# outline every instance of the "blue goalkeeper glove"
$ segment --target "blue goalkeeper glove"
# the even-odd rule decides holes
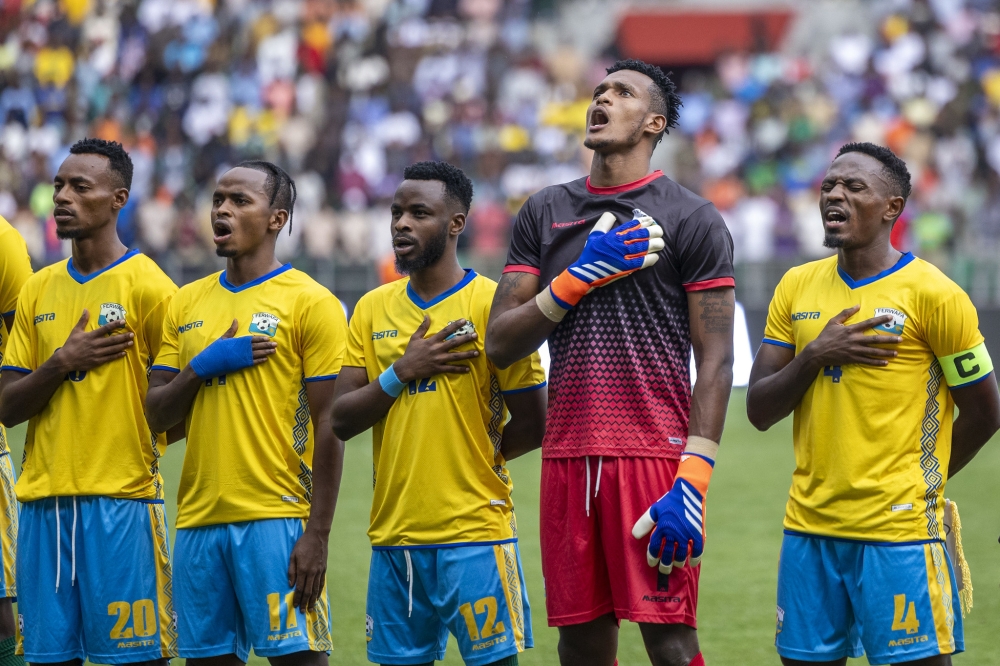
[[[642,269],[654,265],[659,258],[657,253],[665,247],[662,228],[649,216],[638,209],[633,209],[633,220],[613,230],[616,219],[613,213],[607,212],[602,215],[588,236],[586,244],[579,258],[555,278],[536,298],[539,307],[550,320],[559,321],[590,291]]]
[[[641,539],[652,530],[647,551],[647,562],[651,567],[658,566],[660,573],[669,574],[674,567],[697,566],[703,556],[705,536],[704,519],[705,514],[704,505],[708,485],[714,465],[714,459],[709,456],[685,452],[682,456],[672,489],[653,504],[635,524],[632,531],[634,538]]]
[[[193,358],[190,363],[192,369],[200,379],[206,380],[254,366],[252,347],[253,336],[243,336],[241,337],[225,337],[217,339]]]

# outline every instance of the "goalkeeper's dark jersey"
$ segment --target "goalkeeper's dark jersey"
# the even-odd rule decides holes
[[[691,343],[686,292],[734,285],[733,242],[723,219],[714,206],[657,171],[637,182],[610,188],[595,188],[585,178],[546,188],[530,197],[517,214],[505,271],[539,274],[541,285],[547,284],[578,257],[591,229],[603,212],[614,211],[620,223],[630,220],[635,207],[652,216],[663,227],[666,246],[655,266],[588,293],[549,336],[550,366],[548,419],[542,457],[559,458],[591,455],[677,458],[683,449],[688,431],[691,389],[689,365]]]

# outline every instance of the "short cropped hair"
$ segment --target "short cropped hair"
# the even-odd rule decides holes
[[[462,170],[446,162],[423,161],[412,164],[404,169],[403,176],[405,180],[434,180],[444,183],[446,196],[459,205],[466,215],[470,209],[473,196],[473,185],[471,181]]]
[[[838,158],[846,153],[861,153],[869,156],[879,161],[883,166],[882,170],[894,191],[894,195],[903,197],[905,203],[912,191],[910,174],[904,161],[887,148],[868,142],[853,142],[842,146],[837,155]]]
[[[664,115],[667,121],[664,132],[657,137],[657,144],[662,138],[663,134],[668,133],[670,129],[676,127],[679,119],[679,109],[682,105],[682,101],[677,92],[676,86],[666,73],[659,67],[637,59],[623,59],[616,62],[606,70],[609,75],[618,71],[625,70],[635,71],[647,76],[653,81],[653,85],[649,88],[651,99],[651,108],[654,112]]]
[[[70,148],[70,154],[95,154],[107,157],[110,163],[110,167],[117,185],[130,191],[133,175],[133,164],[128,154],[120,143],[97,138],[84,138],[73,144]]]
[[[246,168],[259,171],[266,175],[265,186],[265,192],[268,197],[270,207],[274,210],[287,210],[289,217],[288,225],[290,234],[294,207],[297,197],[297,190],[294,182],[284,170],[275,164],[261,160],[249,160],[237,164],[235,168]]]

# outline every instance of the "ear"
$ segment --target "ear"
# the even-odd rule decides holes
[[[667,118],[662,114],[654,113],[650,112],[647,116],[646,123],[646,132],[654,136],[659,136],[666,128]]]
[[[905,204],[904,198],[900,196],[890,197],[882,219],[893,225],[903,211]]]
[[[124,208],[129,199],[129,190],[125,188],[118,188],[114,191],[112,205],[112,209],[117,212]]]
[[[287,210],[283,209],[276,210],[278,211],[273,212],[268,225],[268,231],[277,234],[283,229],[289,220],[289,215]]]
[[[456,237],[462,233],[466,227],[467,217],[465,213],[457,213],[451,216],[449,223],[449,235]]]

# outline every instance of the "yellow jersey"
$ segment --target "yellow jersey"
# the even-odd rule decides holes
[[[178,495],[177,528],[183,528],[266,519],[308,517],[312,491],[313,430],[305,383],[335,379],[341,368],[347,332],[347,320],[339,300],[310,277],[287,264],[240,287],[229,284],[224,271],[182,287],[171,302],[163,326],[163,343],[153,368],[178,372],[238,320],[237,336],[268,335],[277,342],[277,351],[264,363],[224,376],[207,380],[195,398],[186,421],[187,442]]]
[[[479,356],[466,361],[472,370],[465,374],[443,374],[410,383],[383,419],[372,428],[374,494],[368,535],[374,548],[406,547],[466,543],[500,543],[517,538],[511,496],[513,485],[500,449],[503,427],[509,417],[502,395],[541,388],[547,384],[537,353],[500,371],[487,360],[484,347],[485,332],[496,283],[469,270],[458,285],[426,302],[417,295],[406,278],[385,285],[363,296],[353,312],[344,365],[365,368],[369,382],[376,382],[383,371],[403,355],[410,337],[428,315],[431,321],[428,337],[459,318],[468,320],[479,338],[455,351],[479,350]]]
[[[55,392],[44,409],[28,421],[22,472],[15,488],[19,501],[26,502],[54,496],[97,495],[130,499],[163,499],[158,466],[157,437],[150,431],[143,412],[151,361],[159,349],[163,315],[167,302],[177,288],[152,260],[133,249],[106,268],[83,276],[74,268],[72,259],[46,267],[27,279],[17,302],[15,320],[2,370],[30,373],[51,357],[64,343],[86,308],[90,314],[87,331],[124,317],[125,331],[134,333],[134,342],[123,359],[114,360],[87,371],[71,373]]]
[[[0,215],[0,312],[4,318],[14,314],[19,294],[24,284],[32,274],[30,259],[24,238]],[[0,324],[0,365],[3,361],[9,336],[6,326]],[[0,456],[9,453],[5,429],[0,424]]]
[[[907,253],[891,268],[871,278],[855,281],[839,267],[836,256],[793,268],[781,279],[769,308],[764,342],[802,351],[838,312],[858,304],[862,307],[847,324],[882,315],[892,315],[894,320],[867,333],[901,335],[897,356],[884,367],[855,364],[822,368],[794,412],[794,447],[796,463],[784,525],[790,531],[879,542],[910,542],[943,539],[943,494],[950,457],[954,403],[948,390],[983,380],[993,369],[978,327],[978,315],[968,296],[934,266]]]

